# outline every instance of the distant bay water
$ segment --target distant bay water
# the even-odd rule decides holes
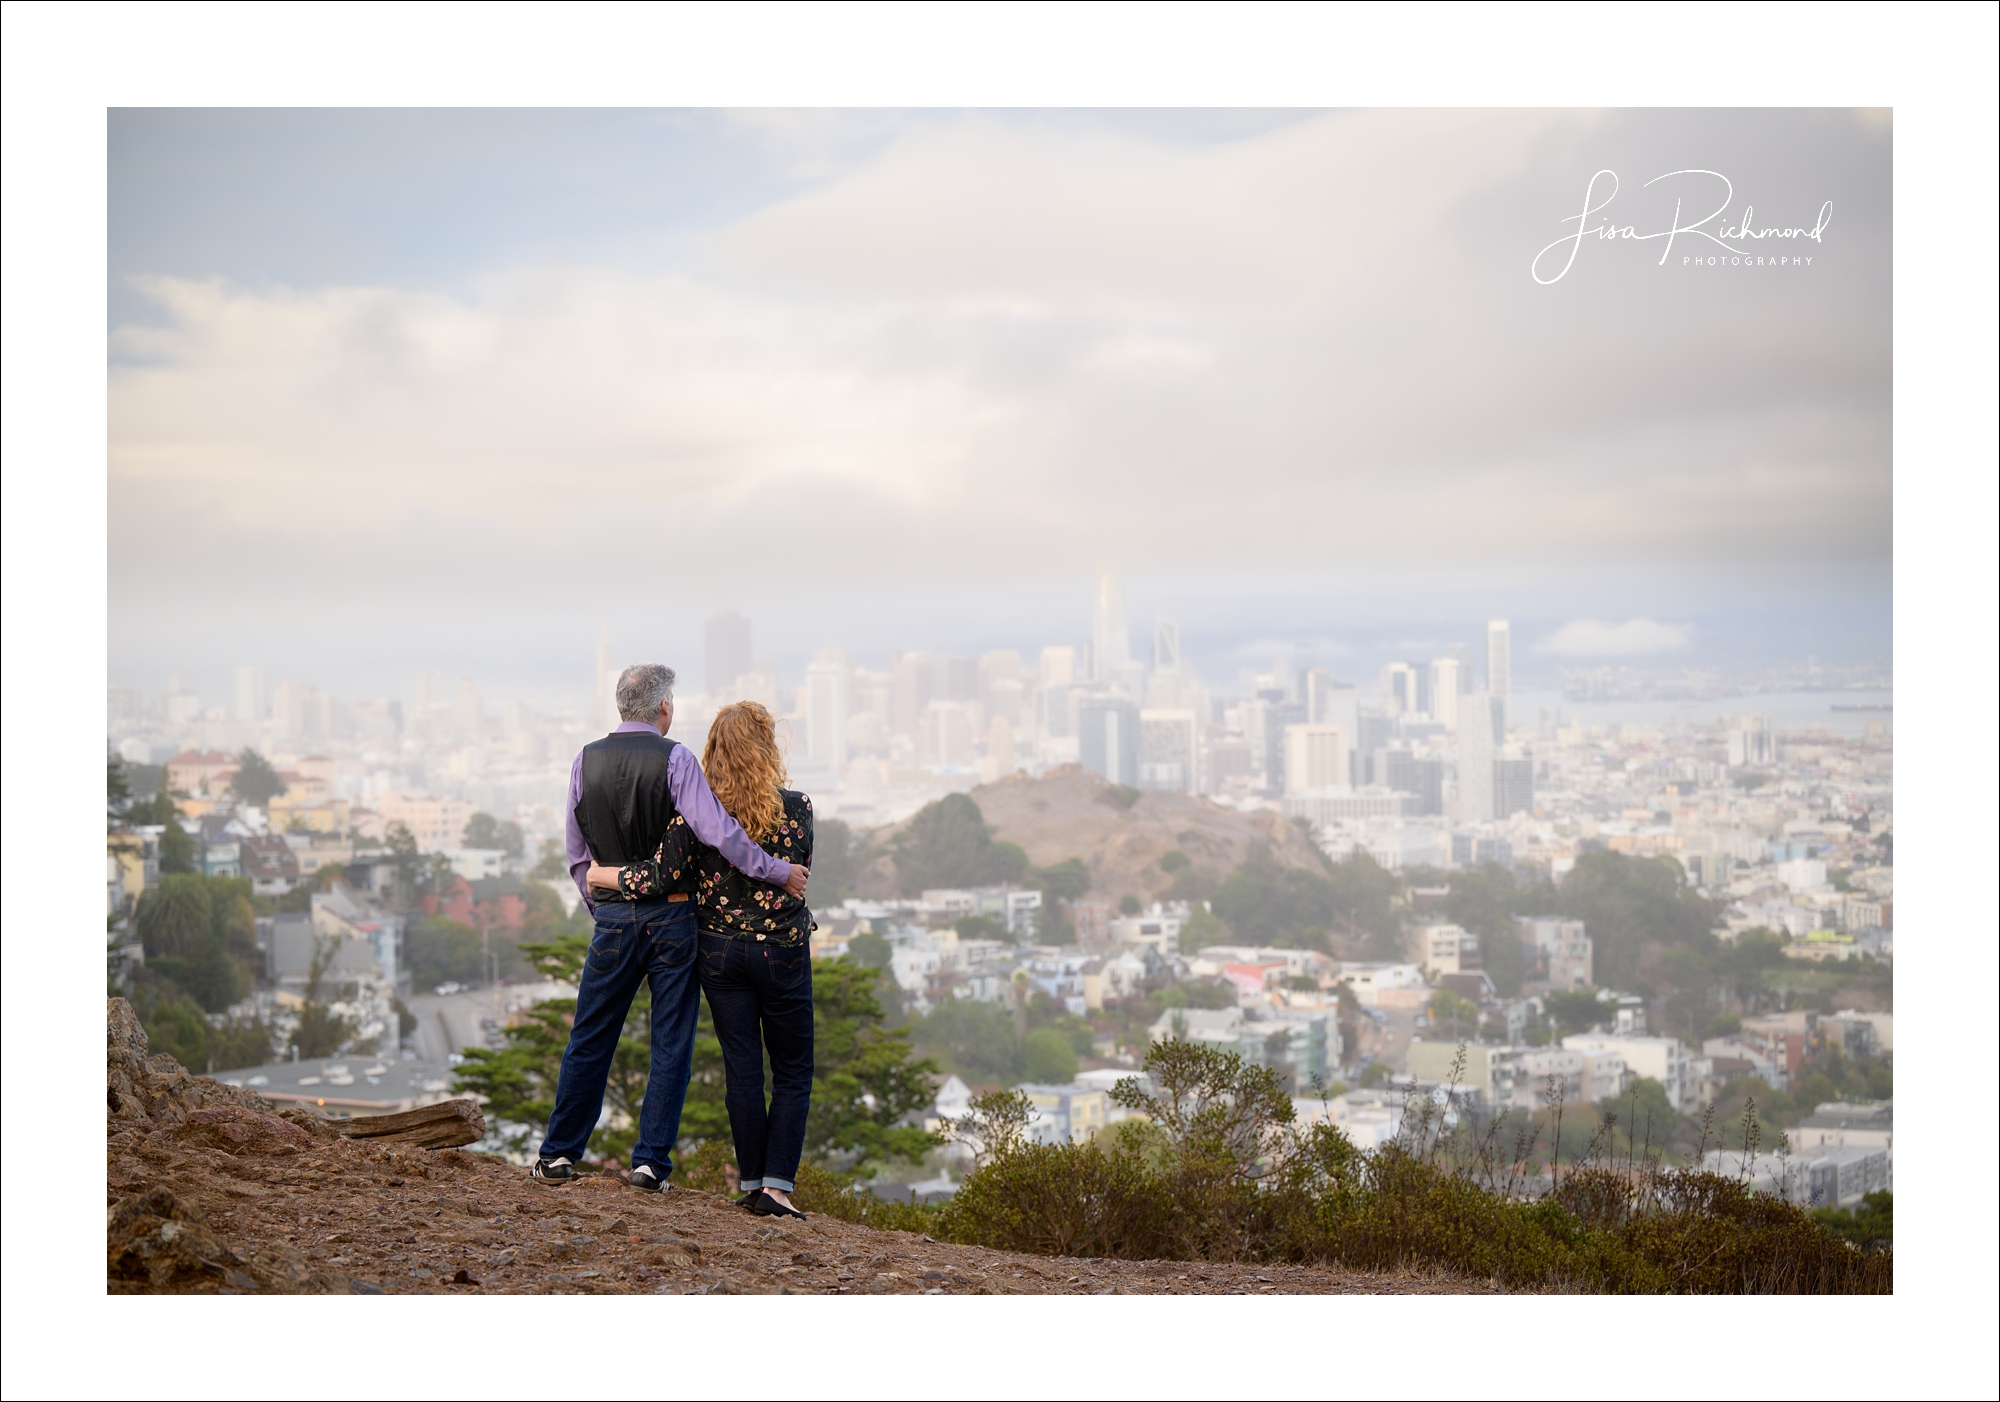
[[[1691,700],[1571,701],[1556,692],[1515,692],[1510,701],[1510,725],[1532,731],[1542,710],[1559,711],[1565,721],[1574,719],[1586,726],[1612,727],[1629,724],[1669,725],[1680,723],[1699,726],[1713,724],[1725,715],[1756,714],[1766,715],[1776,731],[1819,727],[1836,736],[1859,739],[1871,721],[1893,728],[1891,689],[1844,691],[1792,691],[1743,694],[1715,699]]]

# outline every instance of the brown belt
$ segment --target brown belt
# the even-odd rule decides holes
[[[689,901],[691,897],[690,893],[681,892],[669,894],[665,899],[670,903],[681,903]]]
[[[593,898],[600,903],[608,901],[617,902],[631,902],[633,898],[626,897],[622,893],[606,888],[592,886]],[[691,893],[680,892],[667,895],[664,899],[669,903],[685,903],[692,899]]]

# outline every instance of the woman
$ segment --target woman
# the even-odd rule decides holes
[[[661,864],[691,860],[696,870],[700,933],[699,974],[724,1059],[726,1099],[743,1196],[738,1203],[758,1215],[804,1218],[790,1200],[803,1145],[812,1086],[814,1021],[809,940],[814,921],[803,899],[741,874],[713,848],[691,841],[685,857],[663,850],[652,859],[618,868],[591,866],[588,882],[640,896],[661,888]],[[701,762],[710,786],[723,806],[768,853],[810,869],[814,818],[806,795],[783,787],[787,777],[771,714],[762,704],[745,701],[723,707],[710,727]],[[767,1053],[772,1071],[771,1103],[765,1103],[763,1067]]]

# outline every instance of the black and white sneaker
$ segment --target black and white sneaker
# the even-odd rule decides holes
[[[573,1182],[577,1176],[573,1161],[566,1157],[540,1158],[531,1171],[531,1181],[558,1184]]]
[[[633,1170],[630,1176],[630,1185],[650,1193],[660,1193],[666,1189],[667,1184],[650,1165],[641,1165]]]

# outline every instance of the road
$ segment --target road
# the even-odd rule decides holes
[[[574,988],[553,982],[527,985],[500,985],[442,997],[422,992],[407,999],[407,1004],[418,1023],[412,1035],[416,1054],[420,1060],[443,1062],[465,1048],[502,1045],[497,1031],[515,1011],[545,999],[574,996]]]

